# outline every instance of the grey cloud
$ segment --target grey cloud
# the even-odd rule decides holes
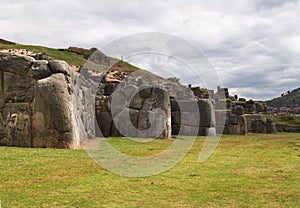
[[[263,9],[270,9],[283,6],[284,4],[293,3],[297,2],[299,0],[258,0],[257,3],[257,7]]]
[[[140,1],[76,0],[72,1],[46,0],[42,1],[2,0],[0,7],[0,19],[1,37],[14,41],[27,44],[36,44],[57,47],[79,46],[89,48],[94,46],[100,48],[115,39],[131,34],[150,31],[170,33],[189,40],[204,51],[215,68],[225,86],[242,95],[259,99],[271,98],[281,92],[299,87],[300,58],[300,27],[298,27],[300,20],[300,3],[296,0],[241,0],[171,1]],[[193,55],[183,47],[174,43],[165,46],[189,57]],[[190,73],[178,70],[176,72],[194,85],[199,81]],[[145,67],[169,67],[157,62],[150,64],[144,64]],[[142,58],[138,63],[143,64]]]

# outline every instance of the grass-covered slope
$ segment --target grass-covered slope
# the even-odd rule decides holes
[[[16,45],[0,44],[0,50],[3,49],[26,49],[35,52],[43,52],[47,53],[50,58],[54,60],[63,60],[69,63],[70,64],[77,66],[83,65],[84,64],[86,60],[82,55],[78,55],[78,54],[66,51],[58,50],[59,49],[48,48],[43,46],[23,45]]]
[[[199,153],[204,142],[204,137],[199,137],[186,157],[178,164],[168,171],[158,175],[145,178],[130,178],[117,175],[103,169],[91,160],[83,150],[35,149],[0,147],[0,195],[2,207],[173,207],[299,207],[300,167],[299,159],[300,139],[300,134],[293,134],[282,133],[274,135],[253,134],[246,136],[239,136],[224,135],[213,155],[204,163],[198,163]],[[173,142],[172,140],[155,140],[149,143],[139,143],[121,138],[109,138],[110,143],[118,150],[132,156],[147,156],[159,153]]]
[[[300,87],[296,89],[287,94],[277,98],[275,98],[269,101],[267,101],[267,105],[271,107],[278,107],[287,106],[291,107],[296,106],[300,107]]]
[[[66,49],[59,49],[44,47],[45,46],[27,45],[17,44],[6,40],[0,39],[0,50],[5,49],[26,49],[33,52],[44,52],[53,60],[63,60],[72,65],[79,66],[84,65],[86,62],[88,58],[96,49],[96,48],[89,49],[85,49],[76,47],[70,47]],[[127,69],[135,69],[133,70],[140,69],[124,61],[119,60],[116,65],[120,68]],[[107,57],[116,60],[115,58]]]

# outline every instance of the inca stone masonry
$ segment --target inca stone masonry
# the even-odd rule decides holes
[[[178,90],[181,94],[175,99],[168,87],[161,87],[163,82],[157,82],[157,86],[141,87],[146,83],[141,74],[133,79],[126,80],[128,74],[124,73],[123,79],[109,79],[109,75],[116,74],[116,71],[109,71],[96,78],[92,78],[87,70],[79,72],[74,70],[64,61],[52,60],[37,60],[30,56],[5,53],[0,53],[0,145],[5,146],[33,147],[68,148],[80,148],[80,144],[84,141],[99,136],[121,136],[169,138],[173,135],[214,135],[215,133],[246,134],[254,128],[254,132],[275,133],[277,128],[272,120],[265,122],[258,118],[250,120],[244,114],[244,110],[249,110],[249,106],[233,105],[229,99],[227,89],[221,89],[211,97],[199,93],[197,88],[178,86]],[[115,91],[118,87],[124,90],[117,96],[113,97]],[[163,79],[148,73],[149,80]],[[129,101],[126,92],[137,92]],[[256,103],[251,103],[250,107],[255,107]],[[115,104],[112,111],[112,99]],[[223,92],[224,98],[220,96]]]

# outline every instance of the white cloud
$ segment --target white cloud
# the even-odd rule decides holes
[[[14,41],[27,44],[36,44],[57,47],[77,46],[90,48],[94,46],[100,48],[110,41],[133,33],[153,31],[171,33],[190,40],[205,52],[218,72],[225,86],[231,88],[246,97],[261,98],[270,98],[279,94],[284,91],[299,87],[300,73],[300,63],[299,59],[300,47],[300,18],[299,14],[300,8],[300,2],[296,0],[231,0],[181,1],[177,0],[171,1],[149,1],[143,0],[139,1],[77,0],[70,1],[48,0],[41,1],[3,0],[0,6],[0,19],[1,37]],[[184,49],[178,48],[183,54]]]

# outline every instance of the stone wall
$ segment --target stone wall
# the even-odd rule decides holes
[[[277,127],[273,119],[272,118],[268,118],[267,115],[253,114],[247,114],[245,115],[248,129],[248,132],[253,133],[277,133]]]
[[[212,104],[209,99],[199,99],[194,101],[190,101],[180,100],[171,99],[171,109],[172,131],[172,135],[189,135],[208,136],[206,135],[215,136],[215,122],[214,109]]]
[[[266,121],[265,121],[261,119],[256,119],[251,121],[251,129],[253,133],[265,133],[276,134],[277,132],[277,128],[275,123],[273,119],[271,118],[267,118]]]
[[[216,120],[219,128],[218,129],[217,133],[232,134],[243,135],[247,134],[247,124],[246,119],[244,115],[244,110],[242,106],[236,106],[232,108],[225,111],[217,111],[216,114]],[[221,128],[224,123],[224,129]],[[225,121],[223,120],[221,119],[225,119]]]
[[[0,103],[0,145],[27,147],[43,147],[66,148],[74,148],[78,147],[81,141],[94,133],[93,119],[85,119],[77,112],[83,112],[88,103],[93,103],[95,102],[86,102],[83,95],[79,95],[81,91],[85,91],[85,96],[90,96],[88,92],[94,93],[90,85],[87,90],[82,88],[90,82],[86,82],[84,77],[74,72],[65,61],[60,61],[37,60],[28,56],[0,53],[0,92],[1,96]],[[80,115],[80,120],[74,117]],[[91,112],[85,113],[82,114],[88,115]],[[84,129],[84,125],[89,127]],[[80,83],[86,83],[81,86]],[[93,110],[94,104],[91,105]]]
[[[281,124],[276,124],[277,130],[279,132],[293,132],[300,133],[300,126],[292,126]]]
[[[92,77],[88,70],[83,67],[80,72],[73,70],[65,61],[45,60],[37,60],[29,56],[4,53],[0,53],[0,145],[30,147],[77,148],[84,141],[99,136],[124,136],[136,137],[169,138],[173,135],[188,135],[213,136],[217,133],[234,134],[247,134],[247,122],[244,114],[246,109],[241,105],[233,105],[226,88],[220,88],[216,94],[216,102],[212,99],[203,99],[204,95],[199,92],[200,88],[194,88],[193,92],[188,88],[176,85],[168,89],[168,85],[165,80],[147,72],[146,86],[142,81],[143,71],[137,71],[138,76],[124,81],[112,78],[103,82],[103,76]],[[259,133],[276,133],[276,127],[272,118],[265,121],[259,120],[247,121],[251,126],[251,131]],[[264,111],[264,105],[252,102],[245,103],[248,111],[259,110]],[[123,80],[131,72],[112,71],[113,74],[120,74]],[[170,99],[169,95],[174,95],[180,87],[177,99]],[[157,86],[148,86],[155,79]],[[205,95],[211,97],[213,91]],[[194,94],[194,98],[190,93]]]
[[[238,102],[234,102],[233,106],[238,105],[243,107],[244,109],[245,114],[252,114],[263,113],[267,113],[267,106],[265,102],[261,101],[256,101],[250,100],[246,101],[245,99],[241,98],[240,99]]]
[[[128,84],[124,87],[124,91],[116,94],[113,94],[115,87],[116,89],[117,84],[110,83],[102,84],[103,90],[96,98],[96,113],[97,119],[102,135],[106,137],[111,136],[123,136],[147,138],[149,137],[154,138],[171,138],[171,122],[170,124],[171,117],[169,96],[167,92],[161,89],[153,87],[139,89],[136,85]],[[127,93],[131,92],[136,92],[132,98],[133,99],[128,99]],[[112,100],[114,103],[112,106]]]

